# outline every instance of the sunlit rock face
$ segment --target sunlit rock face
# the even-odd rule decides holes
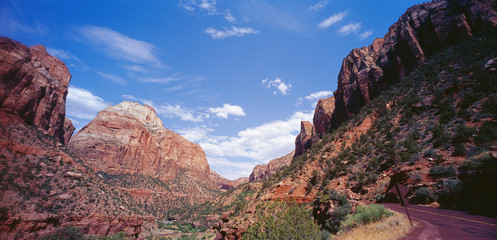
[[[69,83],[71,76],[65,64],[58,59],[48,54],[44,46],[38,45],[32,47],[28,47],[18,42],[4,37],[0,37],[0,110],[21,117],[26,124],[34,125],[43,132],[53,137],[60,143],[67,143],[74,130],[71,121],[65,117],[65,106]]]

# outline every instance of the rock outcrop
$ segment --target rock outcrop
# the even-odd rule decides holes
[[[400,81],[415,68],[425,61],[426,57],[456,41],[470,37],[482,31],[495,31],[497,24],[497,0],[436,0],[431,2],[416,5],[408,9],[400,18],[397,23],[393,24],[386,35],[380,39],[376,39],[370,46],[352,50],[344,60],[338,78],[338,87],[334,94],[336,103],[330,127],[335,128],[355,114],[368,102],[377,96],[390,85]]]
[[[312,144],[313,128],[313,124],[307,121],[301,121],[301,130],[295,141],[295,156],[298,156],[305,152],[306,149],[310,148],[311,144]]]
[[[4,37],[0,37],[0,111],[13,114],[21,117],[25,123],[35,126],[43,132],[53,137],[61,143],[67,143],[74,130],[71,123],[65,116],[65,105],[69,82],[71,77],[65,64],[58,59],[48,54],[44,46],[38,45],[32,47],[28,47],[18,42]]]
[[[69,148],[82,157],[96,171],[100,171],[112,174],[143,174],[166,181],[174,178],[179,174],[200,179],[209,179],[210,169],[205,154],[200,146],[189,141],[172,131],[165,128],[152,107],[132,102],[125,101],[117,105],[108,107],[102,111],[87,125],[72,137],[69,143]]]
[[[295,154],[295,151],[292,151],[292,152],[282,157],[271,160],[268,164],[264,164],[255,166],[252,172],[249,177],[249,182],[259,181],[272,175],[283,168],[284,167],[290,165],[293,158]]]
[[[313,138],[313,142],[315,142],[323,137],[330,129],[331,122],[331,117],[333,113],[335,106],[335,101],[334,97],[331,97],[323,99],[319,99],[315,109],[313,120],[314,133]]]

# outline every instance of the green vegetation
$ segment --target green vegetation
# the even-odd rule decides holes
[[[313,215],[319,225],[325,230],[332,233],[336,233],[340,230],[341,222],[345,220],[347,215],[351,212],[351,206],[349,202],[345,196],[337,193],[334,189],[330,190],[326,187],[321,194],[316,199],[313,204]],[[328,201],[332,201],[333,205],[326,204]],[[333,211],[329,211],[334,205]]]
[[[257,220],[255,224],[249,228],[243,236],[243,240],[257,240],[262,239],[273,240],[288,239],[286,240],[315,239],[320,239],[320,232],[318,226],[313,221],[309,212],[303,207],[298,206],[295,204],[288,205],[284,203],[275,202],[258,206],[257,213]]]
[[[382,205],[373,204],[368,206],[362,205],[358,206],[355,212],[346,216],[348,217],[342,222],[341,226],[341,230],[345,230],[353,228],[357,226],[363,225],[378,221],[385,217],[393,215],[393,213],[389,211]]]

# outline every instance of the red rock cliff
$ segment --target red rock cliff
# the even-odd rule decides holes
[[[65,105],[69,82],[71,77],[65,64],[55,57],[48,55],[44,46],[40,45],[29,47],[17,42],[4,37],[0,37],[0,111],[4,111],[21,117],[25,123],[36,126],[45,133],[56,138],[56,140],[62,143],[67,143],[74,130],[71,121],[65,118]]]
[[[344,60],[338,78],[338,87],[334,94],[336,102],[331,122],[331,128],[336,128],[343,122],[359,111],[359,109],[390,85],[401,80],[429,56],[439,49],[461,39],[468,38],[481,31],[495,31],[497,24],[497,0],[436,0],[431,2],[425,3],[411,7],[399,18],[398,22],[392,25],[387,33],[383,38],[375,40],[370,46],[352,50]]]
[[[126,101],[117,105],[108,107],[97,115],[95,119],[73,136],[69,143],[69,148],[85,159],[94,170],[117,174],[123,173],[148,175],[166,181],[180,174],[199,179],[209,180],[210,170],[205,154],[200,146],[189,141],[172,131],[164,128],[162,122],[157,116],[154,109],[148,106]]]

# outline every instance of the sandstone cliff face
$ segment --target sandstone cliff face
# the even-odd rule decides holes
[[[305,152],[306,149],[310,148],[312,142],[313,128],[313,124],[307,121],[301,121],[301,130],[295,141],[295,156],[298,156]]]
[[[292,152],[282,157],[271,160],[268,164],[264,164],[255,166],[252,172],[249,177],[249,182],[259,181],[272,175],[283,168],[284,167],[291,164],[291,162],[295,154],[295,151],[292,151]]]
[[[74,130],[70,121],[65,118],[65,104],[68,91],[68,85],[71,77],[65,64],[55,57],[48,55],[44,46],[40,45],[29,47],[17,42],[4,37],[0,37],[0,111],[7,112],[21,117],[25,123],[36,126],[45,133],[53,137],[61,143],[67,143]]]
[[[97,115],[95,119],[73,136],[69,143],[69,148],[82,157],[94,170],[114,174],[143,174],[166,181],[174,178],[179,174],[200,179],[209,179],[210,169],[205,154],[199,145],[190,142],[174,132],[165,128],[153,109],[149,106],[126,101],[117,105],[108,107]]]
[[[331,122],[331,117],[333,113],[335,106],[335,101],[334,97],[328,97],[330,98],[320,99],[318,102],[315,109],[313,121],[313,125],[315,130],[313,137],[313,142],[316,142],[316,138],[319,139],[323,137],[330,129]]]
[[[431,2],[414,6],[408,9],[395,24],[391,26],[387,34],[381,39],[376,39],[370,46],[352,50],[344,60],[338,78],[338,87],[334,94],[336,102],[330,128],[335,128],[356,113],[368,102],[390,85],[400,81],[416,67],[437,50],[458,40],[470,37],[481,31],[495,29],[497,25],[497,0],[436,0]]]

